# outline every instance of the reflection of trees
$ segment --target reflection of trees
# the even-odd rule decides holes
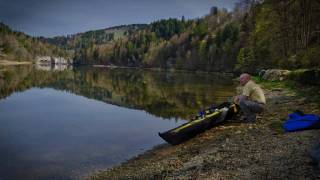
[[[30,68],[21,68],[17,70],[13,69],[6,71],[10,73],[10,78],[5,74],[5,81],[0,81],[4,86],[0,85],[1,97],[7,96],[14,91],[27,89],[31,87],[50,87],[56,89],[69,91],[69,92],[108,103],[131,108],[142,109],[152,114],[165,118],[173,117],[180,118],[188,118],[187,116],[196,112],[201,108],[203,108],[213,103],[217,103],[222,101],[233,94],[233,90],[232,81],[228,78],[205,74],[170,73],[149,71],[133,69],[112,69],[90,68],[79,68],[72,71],[54,72],[37,71]]]
[[[32,67],[30,66],[18,66],[12,67],[14,66],[8,66],[8,67],[1,69],[0,70],[0,99],[4,98],[10,95],[11,93],[16,92],[22,91],[26,89],[30,88],[30,84],[29,86],[26,84],[22,82],[30,73],[32,69]]]

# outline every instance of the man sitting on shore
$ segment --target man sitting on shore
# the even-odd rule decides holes
[[[265,96],[260,86],[258,85],[253,81],[251,79],[250,75],[245,73],[241,75],[239,79],[241,87],[242,86],[243,87],[241,95],[235,96],[233,100],[234,100],[234,103],[239,105],[242,112],[243,112],[243,116],[240,119],[246,122],[255,122],[256,118],[256,114],[262,112],[265,106],[266,102]]]

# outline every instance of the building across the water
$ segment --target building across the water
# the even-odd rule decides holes
[[[53,70],[60,71],[70,69],[71,66],[72,68],[73,61],[70,59],[66,59],[62,57],[58,57],[42,56],[37,56],[35,60],[36,68],[39,70],[49,71]]]
[[[36,64],[64,64],[69,65],[73,64],[73,61],[71,59],[67,59],[62,57],[57,57],[43,56],[40,56],[36,57]]]

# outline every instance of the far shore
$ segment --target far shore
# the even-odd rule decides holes
[[[199,70],[193,71],[195,70],[179,69],[172,69],[174,68],[168,69],[156,67],[137,67],[125,66],[107,65],[93,64],[92,67],[100,68],[104,68],[117,69],[115,68],[122,69],[140,69],[144,70],[159,71],[179,72],[184,73],[189,73],[206,74],[217,74],[224,75],[233,76],[236,74],[233,72],[228,72],[210,71],[203,71]]]
[[[24,61],[14,61],[4,60],[0,60],[0,66],[6,66],[21,65],[27,65],[32,64],[32,62]]]

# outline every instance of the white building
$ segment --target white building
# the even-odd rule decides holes
[[[36,57],[36,64],[65,64],[69,65],[73,63],[74,62],[70,59],[66,59],[62,57],[57,57],[43,56],[40,56]]]

